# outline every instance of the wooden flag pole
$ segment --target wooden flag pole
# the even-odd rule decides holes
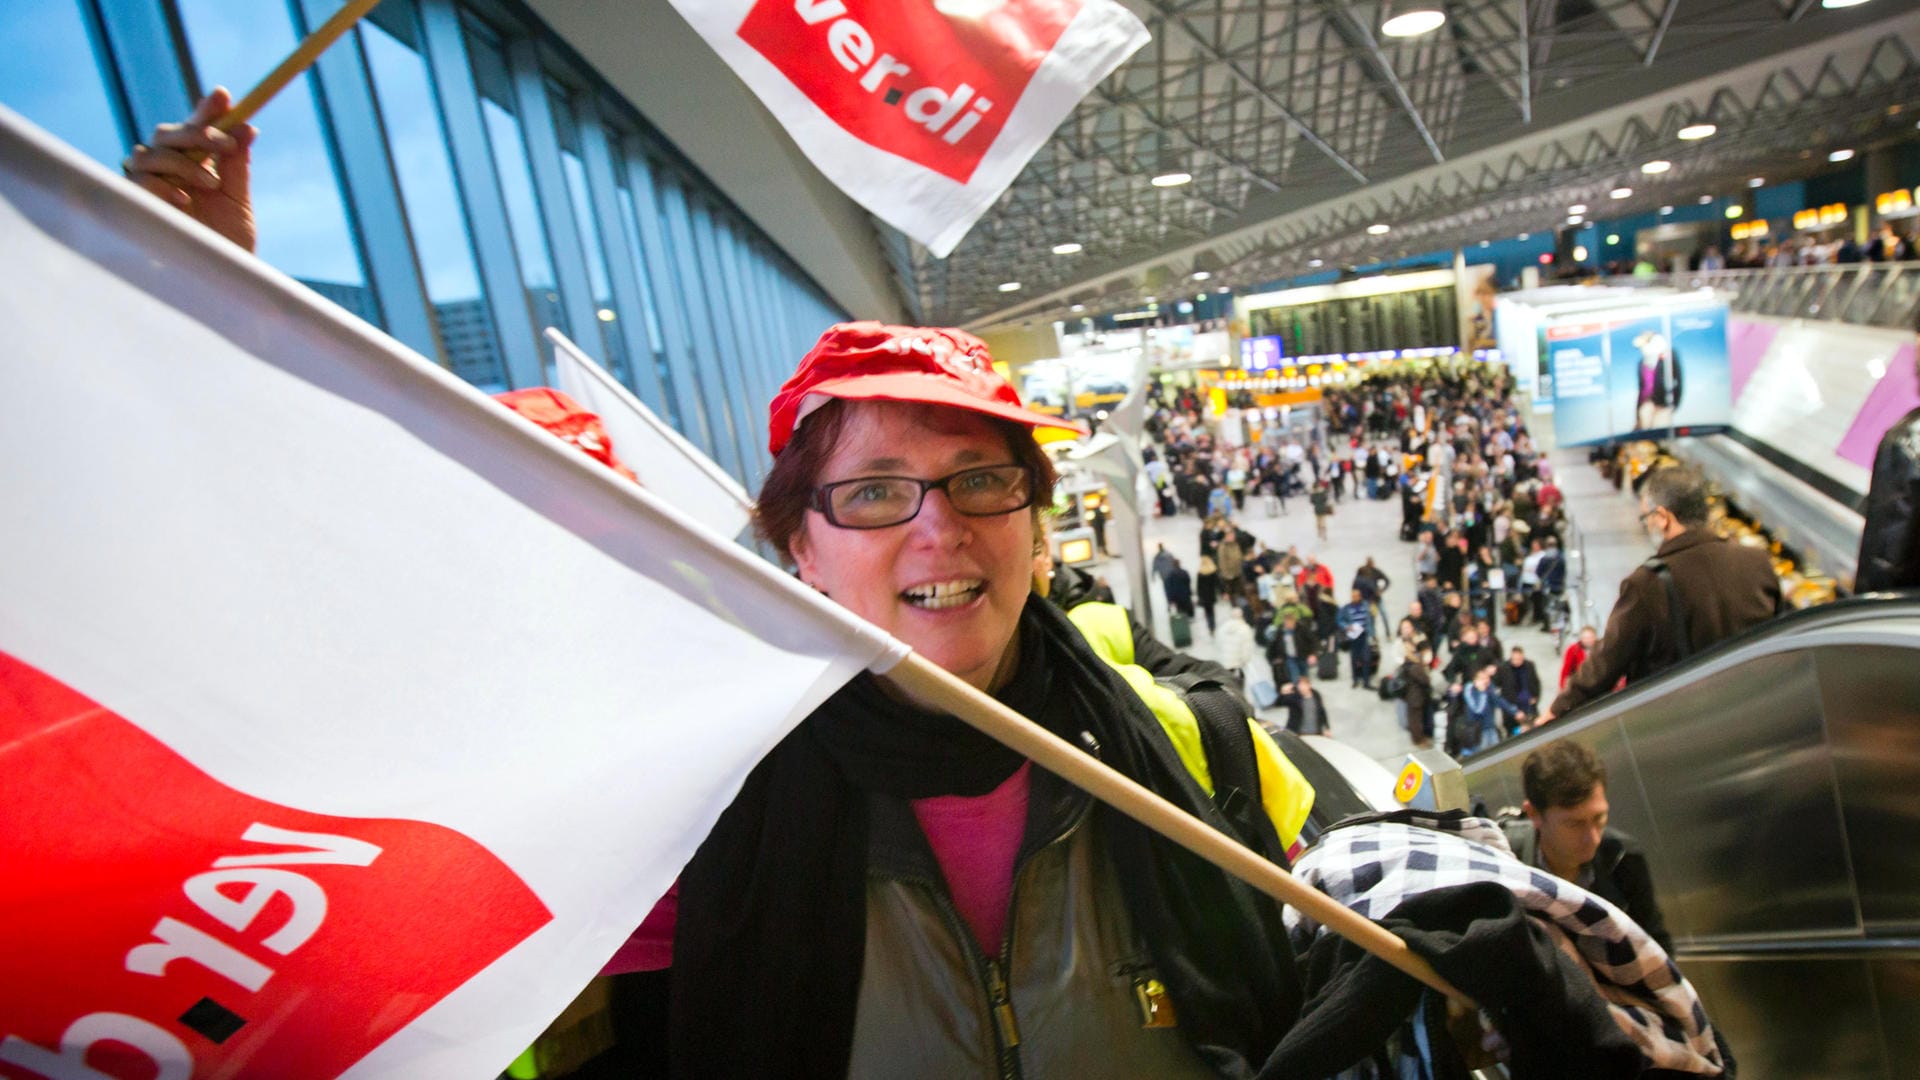
[[[1275,899],[1311,917],[1372,954],[1465,1007],[1475,1008],[1469,998],[1449,983],[1398,936],[1298,880],[1273,863],[919,655],[911,654],[883,676],[916,702],[948,712],[1021,753],[1052,772]]]
[[[229,132],[248,121],[290,82],[308,68],[332,45],[378,4],[381,0],[349,0],[335,14],[298,44],[294,51],[269,73],[213,125],[222,132]]]

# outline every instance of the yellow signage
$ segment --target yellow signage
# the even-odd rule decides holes
[[[1425,771],[1418,762],[1410,761],[1401,771],[1396,782],[1394,792],[1395,798],[1403,804],[1409,803],[1423,786]]]
[[[1093,541],[1087,537],[1063,540],[1060,550],[1060,561],[1066,564],[1073,565],[1089,562],[1093,559]]]

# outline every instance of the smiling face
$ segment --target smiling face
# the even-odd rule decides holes
[[[812,509],[790,541],[790,552],[803,580],[847,608],[904,641],[924,657],[980,689],[992,690],[1010,676],[1015,630],[1031,584],[1035,541],[1034,514],[1028,509],[986,518],[956,514],[944,491],[928,491],[917,517],[898,525],[864,530],[838,528]],[[1004,433],[983,416],[957,409],[879,401],[852,403],[835,448],[816,480],[819,485],[870,476],[904,476],[931,481],[971,467],[1017,463]]]

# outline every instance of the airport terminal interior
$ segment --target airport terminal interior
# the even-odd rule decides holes
[[[847,320],[960,328],[979,337],[1025,405],[1084,431],[1044,444],[1061,477],[1046,525],[1053,589],[1116,604],[1165,646],[1221,666],[1264,728],[1296,736],[1282,748],[1364,811],[1408,806],[1520,815],[1523,761],[1556,744],[1580,745],[1605,763],[1612,824],[1644,850],[1676,961],[1748,1077],[1895,1080],[1920,1066],[1920,584],[1862,563],[1862,538],[1893,513],[1912,545],[1920,421],[1920,4],[1893,0],[1121,0],[1152,36],[1083,98],[944,258],[842,193],[669,0],[387,0],[257,116],[251,180],[260,259],[488,394],[555,384],[547,327],[556,327],[749,494],[768,477],[767,405],[824,328]],[[0,105],[116,172],[156,126],[181,120],[213,87],[248,88],[337,7],[337,0],[0,0]],[[1658,610],[1684,619],[1672,572],[1648,563],[1684,527],[1658,477],[1686,475],[1706,493],[1699,526],[1749,555],[1772,609],[1665,657],[1606,638],[1652,632],[1615,613],[1630,578],[1667,582]],[[566,1014],[509,1076],[648,1075],[658,1064],[605,989]],[[1600,655],[1623,663],[1619,677],[1561,696]]]

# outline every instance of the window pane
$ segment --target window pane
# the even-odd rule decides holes
[[[366,280],[336,169],[320,122],[311,75],[304,74],[272,100],[254,121],[261,133],[252,151],[253,206],[259,232],[258,253],[262,258],[371,321],[379,322],[377,307]],[[180,0],[179,9],[201,86],[227,85],[237,97],[259,81],[298,41],[287,5],[253,0]]]
[[[643,309],[644,322],[653,355],[651,361],[661,389],[661,399],[657,405],[676,429],[680,428],[681,422],[674,395],[672,374],[666,353],[666,345],[656,305],[655,290],[656,284],[647,264],[642,232],[637,217],[637,203],[632,191],[624,156],[616,152],[614,162],[616,171],[617,197],[628,251],[632,253]]]
[[[490,393],[506,389],[503,360],[490,313],[480,287],[478,269],[424,57],[387,29],[396,25],[410,40],[418,41],[413,4],[389,0],[376,9],[375,17],[359,25],[393,161],[441,343],[453,372]]]
[[[497,38],[489,31],[469,24],[467,37],[470,57],[492,155],[510,224],[521,273],[537,328],[552,326],[574,337],[558,294],[556,280],[520,122],[514,110],[512,86],[505,55]],[[546,364],[552,360],[543,348]]]
[[[615,324],[620,315],[613,302],[604,246],[599,233],[600,226],[593,212],[574,114],[563,87],[549,85],[549,96],[561,152],[562,169],[585,256],[594,304],[602,324],[600,338],[608,370],[621,381],[631,385],[632,377],[623,334]]]
[[[103,164],[117,170],[128,146],[107,89],[109,82],[98,61],[93,42],[76,0],[5,0],[0,3],[0,42],[5,42],[6,58],[0,65],[0,102]]]

